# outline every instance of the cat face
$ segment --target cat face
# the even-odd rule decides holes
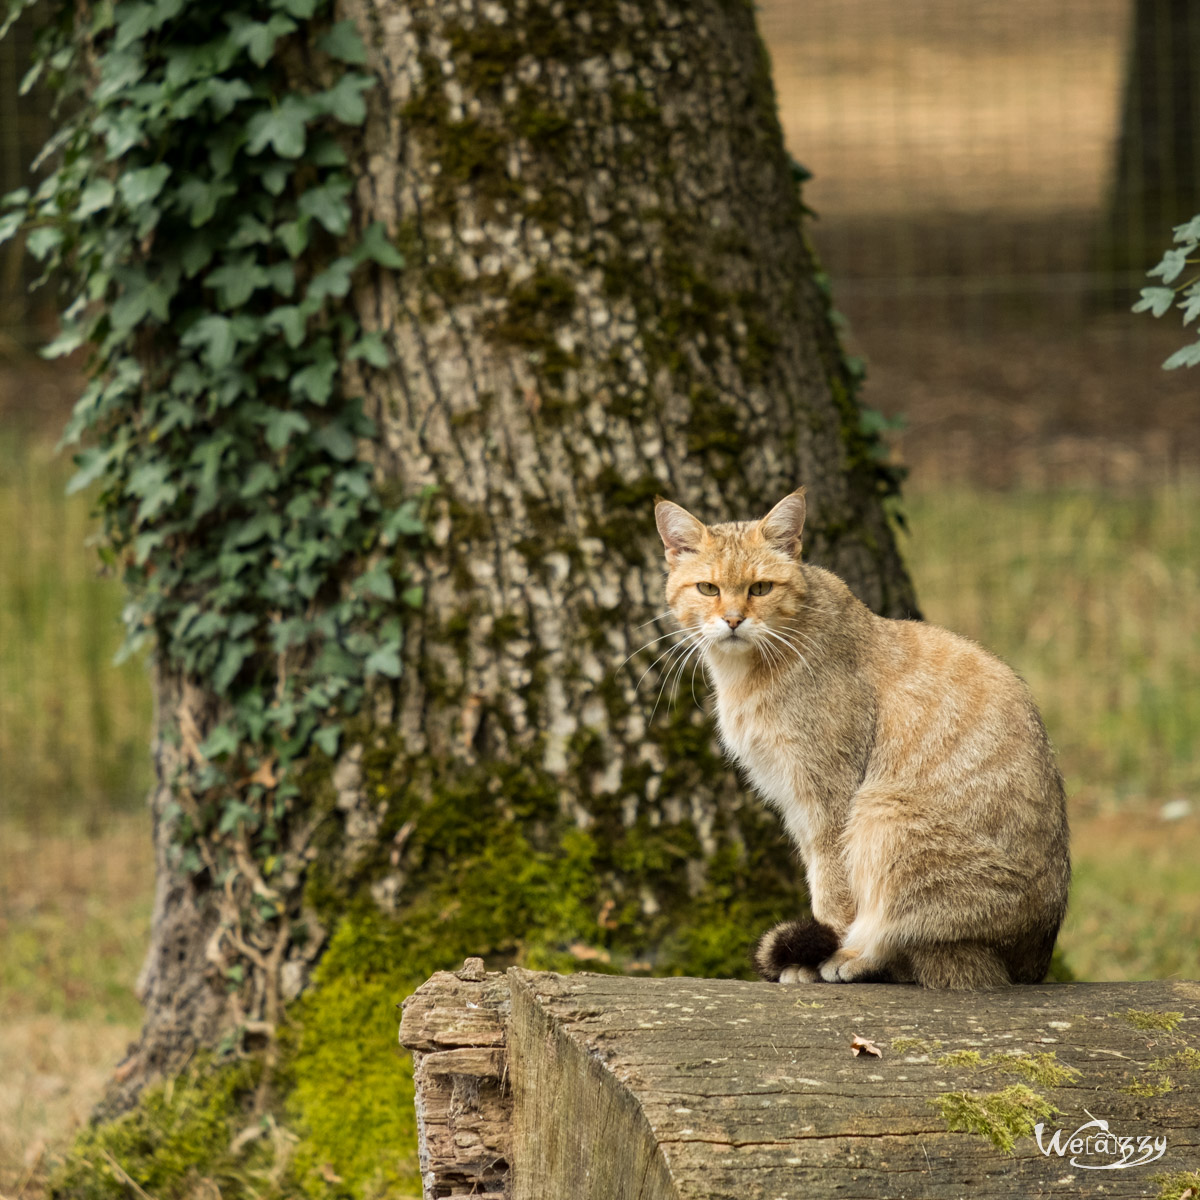
[[[762,520],[706,526],[679,506],[661,499],[656,506],[656,519],[664,544],[669,570],[665,593],[674,616],[685,630],[699,636],[708,655],[716,661],[735,661],[754,654],[767,663],[786,661],[788,644],[795,641],[807,588],[798,562],[805,511],[804,490],[800,489],[783,500]]]

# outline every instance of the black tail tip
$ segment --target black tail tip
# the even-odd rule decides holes
[[[839,947],[840,939],[833,929],[811,918],[780,923],[766,932],[759,940],[753,954],[753,964],[763,979],[777,983],[783,971],[788,967],[814,968],[831,956]]]

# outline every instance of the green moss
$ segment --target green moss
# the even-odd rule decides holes
[[[1053,1104],[1024,1085],[1017,1084],[994,1093],[982,1094],[963,1092],[944,1093],[927,1102],[938,1109],[950,1130],[963,1130],[979,1134],[987,1138],[1001,1151],[1012,1153],[1017,1137],[1033,1136],[1035,1122],[1048,1118],[1059,1111]]]
[[[1188,1047],[1171,1055],[1154,1059],[1148,1065],[1150,1070],[1164,1071],[1171,1070],[1200,1070],[1200,1051],[1192,1047]]]
[[[1053,1052],[1031,1055],[1024,1053],[993,1053],[985,1058],[977,1050],[960,1050],[941,1056],[938,1060],[939,1065],[963,1067],[1000,1074],[1020,1075],[1032,1082],[1048,1087],[1059,1087],[1070,1083],[1080,1077],[1080,1072],[1074,1068],[1059,1064]]]
[[[1120,1013],[1109,1014],[1113,1016],[1118,1016],[1140,1030],[1147,1031],[1157,1030],[1170,1031],[1174,1030],[1185,1015],[1181,1012],[1172,1011],[1168,1012],[1150,1011],[1130,1009]]]
[[[902,1036],[892,1039],[891,1044],[893,1050],[898,1053],[905,1054],[912,1052],[924,1054],[934,1054],[941,1048],[943,1043],[937,1039],[929,1040],[917,1037]]]
[[[228,1197],[249,1195],[248,1185],[270,1160],[273,1148],[269,1138],[255,1138],[232,1150],[236,1137],[255,1120],[251,1109],[262,1066],[251,1059],[220,1064],[207,1054],[198,1056],[185,1073],[145,1090],[137,1107],[114,1120],[86,1129],[77,1139],[66,1160],[50,1180],[50,1194],[60,1200],[127,1200],[132,1191],[127,1179],[158,1200],[188,1200],[207,1187]]]
[[[398,1003],[422,981],[409,965],[403,932],[372,909],[347,915],[340,923],[305,995],[293,1008],[284,1041],[286,1105],[290,1128],[300,1137],[289,1166],[291,1181],[307,1197],[374,1196],[420,1193],[410,1057],[397,1045]]]
[[[1183,1200],[1183,1196],[1200,1195],[1200,1171],[1186,1171],[1167,1174],[1157,1174],[1151,1177],[1151,1181],[1159,1186],[1157,1200]]]
[[[1167,1094],[1174,1089],[1174,1083],[1167,1075],[1160,1075],[1159,1079],[1153,1082],[1147,1079],[1137,1079],[1118,1090],[1132,1096],[1143,1097],[1153,1097]]]

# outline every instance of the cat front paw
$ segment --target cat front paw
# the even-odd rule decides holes
[[[820,964],[818,972],[822,981],[833,983],[870,982],[896,982],[896,977],[890,967],[880,964],[876,959],[865,956],[861,950],[842,948]]]

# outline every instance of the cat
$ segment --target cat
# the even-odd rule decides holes
[[[1042,721],[1026,685],[1009,667],[971,641],[928,623],[880,618],[859,601],[837,575],[800,560],[806,491],[800,487],[758,521],[706,525],[676,504],[658,497],[655,514],[667,561],[666,599],[685,636],[682,646],[699,653],[715,693],[719,739],[764,801],[778,811],[805,867],[812,918],[780,923],[760,937],[753,962],[764,979],[780,982],[911,981],[930,988],[975,989],[1044,981],[1066,907],[1070,868],[1064,787]]]

